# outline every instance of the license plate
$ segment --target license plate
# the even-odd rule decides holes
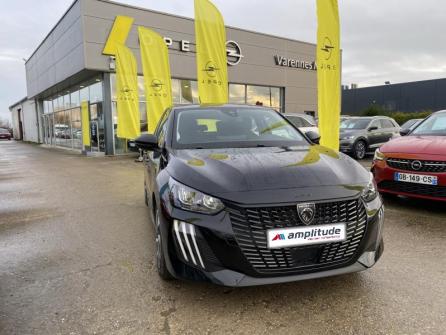
[[[267,230],[268,248],[272,249],[319,244],[338,242],[346,240],[346,224],[335,224],[331,225],[314,226],[278,229]]]
[[[395,179],[396,181],[412,183],[430,185],[438,185],[438,177],[428,175],[412,174],[395,172]]]

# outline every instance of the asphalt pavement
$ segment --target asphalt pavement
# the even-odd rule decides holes
[[[0,334],[276,334],[446,334],[446,208],[444,204],[395,198],[386,199],[385,253],[379,263],[369,271],[337,277],[271,286],[233,289],[206,284],[174,281],[165,283],[158,278],[154,264],[154,234],[143,199],[143,166],[129,157],[86,157],[67,151],[14,142],[0,142]]]

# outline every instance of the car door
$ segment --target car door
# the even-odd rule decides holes
[[[375,148],[379,146],[381,142],[382,138],[382,127],[381,123],[379,119],[377,119],[372,121],[369,125],[367,129],[367,135],[369,144],[369,148]],[[369,130],[372,128],[376,128],[377,129]]]
[[[398,134],[398,131],[394,124],[393,124],[391,120],[387,119],[381,119],[382,129],[382,143],[388,142],[391,139]]]
[[[160,169],[164,168],[166,162],[166,158],[164,157],[163,153],[160,149],[159,151],[149,151],[144,154],[144,159],[146,167],[145,172],[145,183],[148,189],[149,193],[154,191],[155,186],[156,182],[156,178]],[[163,115],[155,131],[155,135],[157,136],[160,148],[164,147],[165,138],[167,130],[168,120],[170,113],[170,108]]]

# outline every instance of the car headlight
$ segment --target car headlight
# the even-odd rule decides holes
[[[370,173],[370,179],[367,185],[363,190],[361,194],[361,198],[362,197],[364,201],[369,202],[375,200],[378,195],[378,192],[376,182],[375,182],[373,174]]]
[[[352,140],[356,137],[352,136],[344,136],[346,137],[341,137],[341,140]]]
[[[385,156],[379,149],[376,149],[374,157],[374,161],[381,161],[385,160],[386,157]]]
[[[224,207],[223,203],[218,199],[211,196],[205,194],[199,191],[195,190],[176,181],[171,178],[169,181],[170,191],[171,189],[170,199],[172,203],[175,207],[180,208],[187,211],[196,212],[207,214],[216,214],[221,211]]]

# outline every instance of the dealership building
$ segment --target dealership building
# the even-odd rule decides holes
[[[91,151],[110,155],[121,154],[127,151],[126,141],[116,137],[117,120],[116,110],[115,59],[101,54],[117,15],[131,16],[135,20],[126,44],[133,52],[138,62],[141,122],[142,130],[146,124],[146,108],[137,31],[137,26],[143,26],[154,30],[163,36],[169,48],[174,104],[185,104],[198,103],[198,92],[196,78],[195,39],[193,19],[163,13],[104,0],[76,0],[26,62],[27,97],[10,107],[13,116],[14,138],[82,151],[81,101],[89,101]],[[305,113],[315,115],[317,111],[316,45],[236,28],[227,27],[227,42],[229,73],[229,91],[231,103],[270,106],[285,113]]]

